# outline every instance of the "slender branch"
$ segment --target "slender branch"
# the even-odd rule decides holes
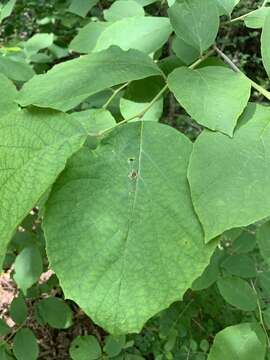
[[[252,280],[251,282],[252,288],[256,295],[257,304],[259,315],[259,319],[262,327],[265,333],[267,340],[269,350],[270,348],[270,341],[268,333],[264,322],[263,315],[262,311],[258,294],[253,282]]]
[[[114,89],[113,93],[106,103],[103,106],[103,107],[105,110],[108,106],[119,93],[122,90],[130,83],[128,82],[124,84],[115,90]]]
[[[262,3],[261,7],[265,7],[267,4],[269,0],[264,0],[263,5]]]
[[[270,100],[270,92],[265,89],[261,86],[249,78],[233,63],[231,59],[227,57],[227,55],[222,52],[216,45],[215,47],[214,47],[217,52],[223,59],[235,72],[239,72],[243,74],[250,82],[253,88],[257,90],[260,93],[266,98],[269,100]]]

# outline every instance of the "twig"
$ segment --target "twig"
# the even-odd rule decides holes
[[[103,106],[103,107],[105,110],[108,106],[117,95],[122,90],[130,83],[128,82],[124,84],[115,90],[114,89],[113,93],[106,103]]]
[[[256,9],[242,15],[236,18],[230,20],[228,23],[235,22],[241,20],[243,20],[248,16],[256,12],[257,10],[262,8],[266,6],[269,0],[264,0],[261,6],[260,6]]]

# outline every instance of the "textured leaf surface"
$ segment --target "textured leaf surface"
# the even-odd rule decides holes
[[[201,54],[214,43],[219,27],[219,16],[217,6],[215,0],[178,0],[170,7],[168,12],[172,26],[178,37],[180,38],[188,44],[198,50]]]
[[[264,66],[269,78],[270,78],[270,12],[269,12],[265,19],[261,39],[261,48],[262,58]]]
[[[128,17],[140,16],[144,16],[144,11],[143,7],[134,0],[119,0],[114,2],[108,10],[104,10],[104,18],[108,21],[115,21]]]
[[[118,46],[124,50],[132,49],[136,49],[149,54],[157,50],[167,41],[169,36],[172,31],[168,18],[162,17],[154,17],[146,16],[148,17],[136,16],[138,17],[126,18],[115,22],[102,32],[97,41],[94,51],[100,51],[106,49],[111,46],[114,45]]]
[[[0,182],[0,262],[2,262],[2,258],[5,253],[6,247],[15,229],[32,208],[47,189],[54,181],[57,176],[64,168],[67,158],[80,148],[86,138],[85,131],[81,126],[66,115],[50,111],[19,111],[8,115],[0,120],[0,167],[1,171]]]
[[[154,122],[136,122],[120,128],[106,137],[95,152],[84,146],[71,160],[54,187],[47,205],[44,227],[50,264],[59,277],[66,296],[76,301],[93,320],[112,333],[126,333],[139,331],[147,319],[182,296],[195,278],[199,276],[208,263],[214,246],[204,247],[201,228],[192,206],[186,176],[187,167],[192,145],[185,137],[171,128]]]
[[[54,68],[43,75],[38,75],[25,84],[18,99],[19,105],[26,106],[31,104],[42,107],[49,107],[55,109],[66,111],[74,107],[79,104],[89,96],[110,87],[124,82],[161,74],[161,72],[151,59],[147,55],[135,50],[131,50],[126,52],[116,47],[112,47],[102,52],[84,56],[55,66]]]
[[[206,242],[227,230],[232,228],[245,226],[265,218],[270,215],[270,200],[266,195],[270,189],[270,169],[269,165],[270,155],[270,108],[259,105],[250,104],[241,118],[242,126],[237,129],[232,139],[225,135],[206,131],[200,135],[195,144],[190,163],[188,175],[194,207],[204,228]]]
[[[259,325],[250,323],[243,323],[235,326],[228,327],[217,334],[215,338],[214,342],[207,360],[264,360],[266,352],[266,345],[265,336],[262,330]]]
[[[207,127],[213,130],[218,130],[231,136],[238,119],[247,104],[250,94],[251,85],[244,75],[232,71],[232,70],[219,66],[211,66],[193,70],[183,67],[175,70],[168,76],[168,84],[170,89],[174,94],[179,102],[184,108],[198,123]]]
[[[16,103],[15,104],[15,100],[17,96],[17,91],[15,85],[7,78],[4,75],[0,74],[0,118],[10,112],[15,111],[19,109]]]
[[[247,281],[237,277],[232,276],[228,277],[220,278],[217,283],[218,288],[223,298],[230,304],[244,311],[252,311],[256,309],[257,305],[257,299],[255,293]]]

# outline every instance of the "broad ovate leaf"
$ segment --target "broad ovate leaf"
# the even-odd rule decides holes
[[[243,323],[228,327],[218,333],[215,338],[208,357],[207,360],[264,360],[266,353],[266,341],[264,333],[262,329],[259,324],[253,323]]]
[[[113,23],[101,33],[97,41],[94,51],[97,52],[106,49],[111,46],[114,45],[118,46],[124,50],[132,49],[136,49],[149,54],[154,52],[164,45],[168,39],[170,34],[172,31],[168,18],[164,17],[153,17],[149,16],[145,17],[137,16],[136,17],[124,18]]]
[[[266,71],[268,75],[269,78],[270,76],[270,11],[266,16],[261,37],[261,50],[263,63]]]
[[[0,119],[0,167],[1,171],[0,184],[0,262],[2,263],[6,247],[16,228],[44,193],[48,189],[65,166],[66,160],[76,151],[80,148],[85,140],[86,136],[85,130],[69,116],[59,113],[46,110],[42,111],[35,110],[33,111],[23,111],[13,112],[6,116]]]
[[[73,300],[98,324],[114,334],[138,332],[149,318],[181,297],[208,264],[215,244],[204,246],[202,230],[192,206],[186,175],[192,145],[186,137],[169,127],[153,122],[138,121],[116,129],[104,138],[98,148],[93,151],[86,145],[71,158],[65,170],[56,182],[46,207],[44,227],[50,264],[59,278],[66,297]]]
[[[220,15],[226,15],[230,17],[232,12],[234,8],[240,1],[241,0],[216,0],[216,4],[217,3]]]
[[[219,66],[208,66],[194,70],[184,67],[175,70],[168,76],[168,84],[170,89],[174,94],[177,100],[188,113],[195,120],[200,124],[212,130],[217,130],[232,136],[237,121],[247,104],[250,96],[251,85],[249,80],[241,73],[237,73],[227,68]]]
[[[106,22],[98,21],[94,21],[96,22],[91,22],[79,30],[78,34],[76,35],[69,45],[69,49],[77,52],[86,54],[92,52],[95,47],[98,39],[101,34],[105,29],[111,25],[110,23]]]
[[[129,81],[140,79],[155,75],[161,75],[161,72],[155,63],[147,55],[135,50],[124,51],[117,47],[110,47],[109,49],[95,54],[86,55],[79,58],[62,63],[54,67],[44,75],[37,75],[25,84],[18,97],[18,103],[23,106],[34,105],[41,107],[47,107],[65,111],[75,107],[88,97],[112,86]]]
[[[215,0],[177,0],[168,10],[169,17],[173,28],[178,37],[182,39],[186,43],[199,51],[201,54],[213,44],[217,35],[219,26],[219,15],[217,6]]]
[[[123,18],[137,16],[144,16],[144,11],[143,7],[134,0],[116,0],[111,6],[111,7],[103,12],[105,20],[113,22],[119,20]]]
[[[15,100],[17,96],[17,91],[15,85],[5,76],[1,74],[0,75],[0,118],[6,115],[11,112],[16,111],[19,109],[16,103],[15,104]]]
[[[236,130],[233,139],[220,133],[204,131],[196,141],[190,161],[188,175],[194,207],[204,228],[205,240],[208,241],[229,229],[246,226],[270,216],[270,199],[266,195],[270,189],[269,179],[270,175],[270,108],[260,105],[250,104],[243,115],[240,125]]]

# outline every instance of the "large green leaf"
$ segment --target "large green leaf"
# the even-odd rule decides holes
[[[217,6],[215,0],[178,0],[170,7],[168,11],[171,23],[176,34],[180,38],[188,44],[198,50],[201,54],[214,43],[219,27],[219,15]]]
[[[161,72],[151,59],[147,55],[135,50],[131,50],[126,52],[116,47],[112,47],[99,53],[83,56],[79,58],[56,65],[53,69],[43,75],[38,75],[25,84],[18,98],[19,105],[26,106],[31,104],[42,107],[48,107],[65,111],[70,109],[79,104],[89,96],[112,86],[129,81],[143,78],[155,75],[161,75]]]
[[[207,360],[264,360],[266,352],[266,343],[265,336],[262,330],[258,324],[254,323],[244,323],[228,327],[223,330],[216,335],[214,342]]]
[[[152,53],[159,49],[168,39],[169,36],[172,31],[168,18],[164,17],[154,17],[146,16],[148,17],[137,16],[130,18],[124,18],[111,24],[111,25],[102,32],[97,41],[94,51],[100,51],[106,49],[112,45],[116,45],[125,50],[131,49],[131,48],[139,50],[148,54]]]
[[[65,170],[56,183],[47,204],[44,222],[44,227],[50,264],[59,277],[66,297],[74,300],[96,322],[114,334],[133,332],[138,332],[146,320],[181,297],[207,265],[214,248],[214,244],[204,246],[202,231],[192,206],[186,175],[187,167],[192,145],[187,138],[169,127],[153,122],[134,122],[115,130],[103,140],[100,146],[93,152],[86,146],[71,158]]]
[[[113,3],[109,9],[105,10],[104,11],[104,18],[108,21],[115,21],[128,17],[140,16],[144,16],[144,11],[143,7],[134,0],[118,0]]]
[[[231,14],[234,8],[239,2],[241,0],[216,0],[216,4],[217,3],[220,15],[224,15],[231,16]]]
[[[263,29],[261,39],[261,48],[263,63],[265,68],[269,78],[270,76],[270,12],[269,12],[265,19],[264,26],[263,24]]]
[[[227,230],[232,228],[246,226],[262,219],[270,215],[270,198],[266,195],[270,190],[270,168],[269,164],[270,158],[270,108],[260,105],[250,104],[243,115],[242,124],[236,131],[232,139],[223,134],[206,131],[200,135],[195,144],[190,163],[188,174],[193,202],[196,211],[204,228],[206,242]]]
[[[249,81],[243,74],[234,72],[227,68],[219,66],[211,66],[193,70],[185,67],[174,70],[168,77],[168,84],[170,89],[174,94],[179,102],[183,107],[198,123],[207,127],[213,130],[218,130],[231,136],[236,125],[237,121],[247,104],[250,94],[251,85]]]
[[[74,122],[70,116],[46,110],[41,111],[20,111],[11,113],[0,120],[0,167],[1,171],[0,184],[0,262],[2,262],[6,247],[15,229],[32,208],[47,189],[55,180],[58,175],[64,168],[67,158],[80,148],[86,137],[86,132],[79,124]]]
[[[15,104],[15,100],[17,96],[17,91],[15,85],[7,78],[4,75],[0,74],[0,118],[9,113],[13,111],[15,111],[19,109],[16,103]]]

